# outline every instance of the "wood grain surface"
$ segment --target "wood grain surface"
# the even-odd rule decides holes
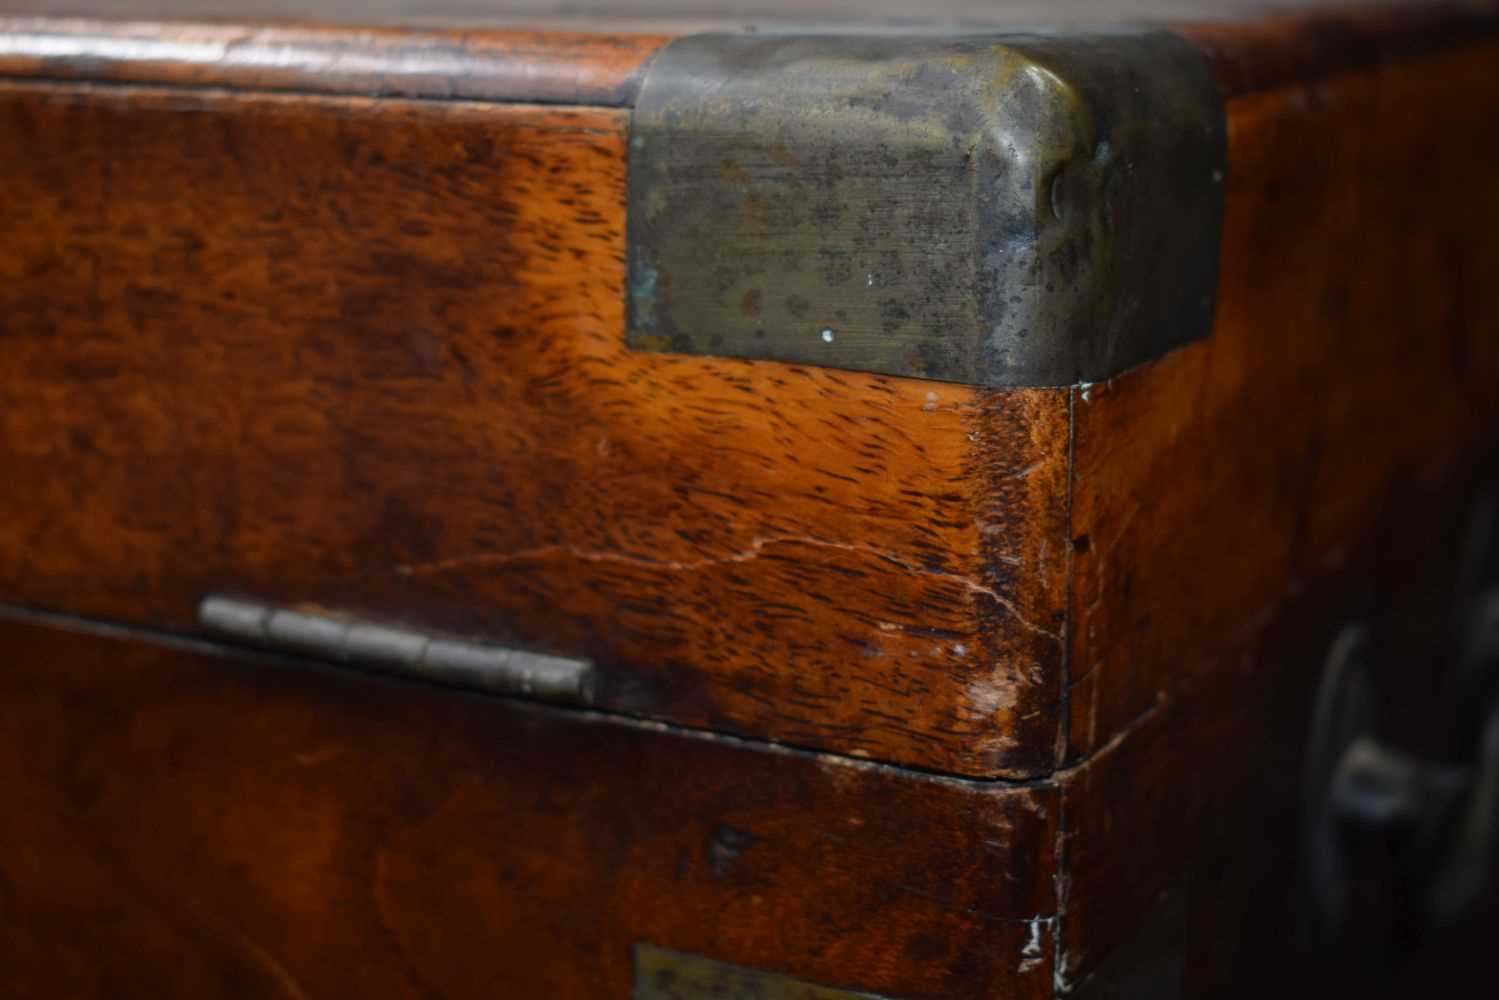
[[[768,749],[292,663],[163,646],[137,634],[98,635],[0,618],[0,791],[0,955],[7,998],[106,997],[628,997],[633,946],[641,941],[816,982],[916,999],[1050,996],[1052,876],[1055,792],[967,785],[845,760]]]
[[[599,659],[602,707],[965,774],[1027,776],[1055,766],[1071,567],[1068,759],[1079,759],[1166,694],[1197,652],[1249,625],[1353,538],[1393,476],[1463,450],[1453,430],[1482,426],[1482,402],[1446,391],[1449,374],[1481,396],[1483,311],[1472,288],[1492,255],[1483,146],[1464,141],[1493,107],[1482,50],[1234,100],[1222,311],[1212,338],[1108,384],[1075,391],[993,392],[787,366],[631,355],[621,347],[623,116],[604,111],[12,84],[3,89],[5,224],[6,459],[22,487],[0,500],[0,582],[9,601],[85,614],[188,628],[194,601],[212,590],[388,617]],[[1361,415],[1405,392],[1430,392],[1435,403],[1383,436]],[[1428,166],[1456,177],[1453,187],[1423,185]],[[1378,147],[1361,148],[1374,120],[1390,122]],[[1075,466],[1068,484],[1071,406],[1077,407]],[[1441,204],[1448,190],[1472,192],[1458,213]],[[1444,329],[1450,346],[1433,350],[1422,325]]]
[[[1499,47],[1423,35],[1387,63],[1382,21],[1340,34],[1298,22],[1198,33],[1232,98],[1220,311],[1211,337],[1106,383],[1067,390],[992,391],[783,365],[629,354],[622,339],[624,111],[470,103],[454,96],[627,104],[633,75],[656,43],[487,35],[474,46],[489,82],[471,92],[442,81],[447,44],[399,31],[369,37],[410,74],[331,72],[320,32],[244,36],[298,56],[274,72],[228,58],[36,62],[33,43],[0,73],[109,76],[108,86],[18,80],[0,87],[0,601],[183,632],[207,592],[319,606],[595,659],[599,708],[958,774],[1051,779],[1016,786],[966,781],[273,662],[18,622],[0,626],[0,918],[0,948],[15,995],[489,994],[587,996],[628,993],[630,947],[639,940],[828,983],[905,997],[1042,996],[1085,979],[1165,892],[1189,895],[1188,981],[1206,996],[1247,992],[1267,950],[1294,861],[1286,840],[1309,686],[1336,623],[1430,599],[1450,562],[1437,544],[1484,470],[1499,412],[1498,187]],[[442,101],[217,92],[209,84],[302,90],[442,96]]]
[[[1380,514],[1332,573],[1307,583],[1163,702],[1083,763],[1058,773],[1065,827],[1061,850],[1061,979],[1077,987],[1142,925],[1149,924],[1173,899],[1189,916],[1176,938],[1189,997],[1352,996],[1401,1000],[1431,995],[1433,977],[1481,976],[1487,960],[1482,950],[1460,953],[1441,937],[1398,935],[1382,949],[1359,948],[1339,957],[1309,949],[1300,861],[1301,781],[1316,689],[1335,639],[1346,625],[1363,623],[1377,652],[1383,738],[1426,757],[1443,755],[1452,721],[1443,704],[1456,590],[1474,496],[1499,484],[1493,442],[1436,481],[1408,480],[1395,488]],[[1469,928],[1492,936],[1496,915]],[[1450,964],[1438,973],[1430,965],[1437,954]]]
[[[1499,190],[1489,166],[1499,149],[1481,123],[1499,113],[1494,46],[1235,99],[1229,103],[1231,156],[1220,311],[1213,336],[1109,383],[1078,389],[1074,414],[1071,759],[1082,763],[1063,769],[1062,979],[1077,984],[1172,893],[1188,898],[1187,979],[1193,996],[1308,995],[1414,996],[1430,971],[1420,953],[1362,956],[1351,968],[1296,954],[1297,794],[1312,693],[1332,638],[1347,621],[1372,622],[1386,651],[1386,679],[1406,713],[1439,727],[1440,656],[1468,501],[1495,473],[1493,428],[1499,423],[1499,309],[1485,290],[1499,263]]]
[[[1211,337],[1106,383],[1076,390],[1072,503],[1073,547],[1070,758],[1080,759],[1240,644],[1281,604],[1335,571],[1404,484],[1442,481],[1491,434],[1499,417],[1499,302],[1489,289],[1499,269],[1499,139],[1489,123],[1499,120],[1498,47],[1490,43],[1434,59],[1236,99],[1229,104],[1230,158],[1218,315]]]
[[[1458,0],[1454,2],[1406,0],[1385,3],[1325,2],[1271,5],[1233,17],[1184,16],[1170,26],[1196,44],[1210,63],[1226,98],[1310,84],[1336,76],[1375,71],[1380,67],[1416,62],[1499,35],[1499,3],[1494,0]]]
[[[968,774],[1041,773],[1055,761],[1066,577],[1067,390],[984,393],[961,387],[781,365],[634,354],[623,346],[623,115],[594,110],[13,85],[0,90],[0,231],[0,339],[4,339],[0,458],[16,488],[0,493],[0,592],[8,602],[110,619],[190,629],[196,601],[211,592],[326,607],[590,657],[599,663],[601,707]]]

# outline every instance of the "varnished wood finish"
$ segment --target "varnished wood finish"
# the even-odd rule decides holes
[[[1391,996],[1388,965],[1364,961],[1354,969],[1294,965],[1297,786],[1312,692],[1333,637],[1342,623],[1364,619],[1393,639],[1410,703],[1432,713],[1462,525],[1476,483],[1493,477],[1493,429],[1499,422],[1499,306],[1487,289],[1499,266],[1499,193],[1490,168],[1499,146],[1481,123],[1499,116],[1499,91],[1492,73],[1499,50],[1493,46],[1231,101],[1231,163],[1220,313],[1212,338],[1106,384],[1079,390],[1075,407],[1072,758],[1085,762],[1064,772],[1063,979],[1076,983],[1142,920],[1162,891],[1186,892],[1193,917],[1187,947],[1190,995],[1233,996],[1274,974],[1311,996],[1320,988],[1369,996]]]
[[[1266,8],[1254,16],[1207,21],[1188,13],[1172,28],[1195,42],[1210,63],[1226,98],[1306,84],[1340,75],[1371,72],[1381,67],[1419,61],[1499,34],[1499,3],[1494,0],[1460,0],[1425,2],[1306,4],[1302,10],[1288,9],[1286,4]]]
[[[1441,941],[1400,939],[1376,955],[1362,948],[1343,958],[1307,950],[1306,901],[1299,897],[1301,778],[1315,692],[1335,638],[1348,623],[1364,623],[1379,654],[1379,685],[1387,693],[1383,734],[1418,754],[1441,754],[1450,721],[1440,709],[1454,601],[1473,498],[1499,482],[1491,446],[1437,480],[1401,483],[1335,573],[1310,581],[1196,673],[1185,685],[1082,764],[1059,774],[1065,830],[1061,848],[1061,980],[1076,985],[1173,898],[1184,903],[1189,918],[1178,939],[1188,997],[1351,996],[1405,1000],[1428,995],[1429,948]],[[1450,958],[1471,974],[1482,962],[1471,953]]]
[[[219,7],[192,0],[121,0],[60,4],[53,0],[0,1],[0,76],[389,96],[625,106],[632,104],[649,57],[675,35],[700,30],[737,30],[758,21],[788,25],[787,16],[858,26],[849,19],[880,14],[870,3],[760,1],[717,13],[666,2],[507,5],[501,10],[488,3],[340,2],[288,3],[236,0]],[[1048,22],[1098,23],[1107,20],[1160,24],[1186,35],[1205,52],[1227,97],[1422,57],[1499,32],[1499,0],[1408,1],[1329,9],[1325,3],[1181,0],[1063,0],[993,3],[982,0],[942,0],[923,14],[960,19],[975,30]],[[892,0],[885,17],[910,15],[902,0]]]
[[[1078,760],[1251,636],[1262,620],[1306,586],[1337,571],[1403,482],[1440,482],[1499,420],[1499,301],[1489,287],[1499,267],[1499,185],[1494,184],[1499,93],[1494,74],[1499,46],[1488,45],[1429,60],[1238,99],[1230,103],[1230,162],[1218,317],[1211,337],[1109,382],[1077,391],[1074,429],[1070,756]]]
[[[1190,489],[1130,528],[1129,508],[1185,457],[1210,470],[1206,456],[1156,446],[1197,403],[1174,384],[1209,384],[1182,366],[1207,365],[1228,388],[1205,403],[1225,420],[1281,416],[1281,380],[1337,359],[1333,338],[1309,335],[1303,284],[1327,282],[1302,228],[1331,210],[1346,219],[1417,182],[1385,165],[1354,210],[1345,195],[1260,216],[1278,184],[1316,200],[1358,152],[1323,143],[1305,172],[1292,151],[1324,127],[1321,84],[1305,92],[1307,132],[1267,153],[1251,97],[1237,101],[1223,304],[1218,330],[1206,345],[1078,396],[1075,530],[1067,532],[1068,401],[1063,392],[995,393],[778,366],[636,358],[618,343],[624,119],[599,112],[96,90],[17,84],[4,91],[8,134],[5,272],[12,443],[20,482],[0,544],[9,600],[64,610],[182,626],[208,588],[396,616],[603,660],[602,706],[972,775],[1044,774],[1056,762],[1070,548],[1085,549],[1072,587],[1070,759],[1077,759],[1153,702],[1183,637],[1157,626],[1154,647],[1130,637],[1166,587],[1183,591],[1182,630],[1231,628],[1242,597],[1269,603],[1294,573],[1263,552],[1197,585],[1202,548],[1171,557],[1189,570],[1135,589],[1131,566],[1165,558],[1156,530],[1192,513]],[[353,59],[335,29],[33,21],[9,37],[13,72],[228,85],[621,101],[656,39],[360,32]],[[1241,510],[1285,528],[1297,499],[1263,497],[1273,480],[1264,474],[1240,492]],[[1233,393],[1245,348],[1273,354],[1240,412]],[[1305,262],[1287,271],[1233,247],[1278,238]],[[1439,205],[1404,222],[1457,245]],[[48,40],[80,43],[78,60],[47,58]],[[1349,51],[1375,51],[1391,32],[1369,28]],[[1351,363],[1379,371],[1390,356],[1359,350]],[[1218,439],[1200,428],[1177,448],[1214,448]],[[1265,462],[1280,460],[1274,436],[1255,438]],[[29,489],[68,512],[59,518],[26,499]],[[1272,351],[1260,327],[1297,339]],[[1132,390],[1139,405],[1104,400]]]
[[[197,600],[211,592],[327,607],[590,657],[600,664],[600,706],[960,773],[1041,773],[1054,762],[1066,576],[1067,390],[983,394],[963,387],[779,365],[629,353],[622,332],[624,116],[607,111],[51,87],[0,87],[0,177],[9,195],[0,206],[0,322],[5,348],[0,456],[16,488],[0,494],[0,593],[11,603],[188,629]]]
[[[358,28],[323,25],[113,21],[79,18],[0,17],[0,76],[366,95],[618,106],[632,103],[644,65],[669,36],[658,34],[607,34],[573,31]]]
[[[630,995],[632,946],[641,941],[820,982],[910,998],[1048,997],[1051,983],[1049,922],[1042,920],[1030,955],[1031,923],[1013,917],[1050,915],[1052,888],[1053,791],[978,787],[852,762],[679,734],[315,667],[165,648],[131,635],[100,636],[0,619],[0,783],[6,808],[0,809],[0,953],[7,997],[526,997],[589,1000]]]
[[[206,92],[211,76],[107,65],[108,86],[13,82],[0,87],[0,469],[0,600],[184,632],[205,592],[320,605],[595,659],[601,708],[968,775],[1040,778],[1020,786],[966,781],[327,672],[15,623],[0,627],[0,906],[17,933],[0,938],[18,989],[40,995],[339,993],[411,993],[626,996],[629,947],[638,940],[896,997],[1041,996],[1082,983],[1166,893],[1186,894],[1188,996],[1250,994],[1281,962],[1304,712],[1328,640],[1343,619],[1440,607],[1454,540],[1412,525],[1457,523],[1498,424],[1499,236],[1497,47],[1457,45],[1443,20],[1419,38],[1323,18],[1195,30],[1232,98],[1220,313],[1211,337],[1106,383],[1067,390],[989,391],[791,366],[627,353],[621,333],[624,111]],[[628,101],[626,58],[614,91],[579,85],[577,101]],[[310,89],[315,82],[243,77],[229,84]],[[1432,641],[1425,625],[1404,648],[1413,664]]]

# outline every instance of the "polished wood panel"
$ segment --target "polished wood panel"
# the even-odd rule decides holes
[[[1253,991],[1279,954],[1304,709],[1330,634],[1350,615],[1384,619],[1443,576],[1444,556],[1380,562],[1398,543],[1375,525],[1453,525],[1499,414],[1499,299],[1495,47],[1403,62],[1454,35],[1417,38],[1251,28],[1198,33],[1233,98],[1221,313],[1210,338],[1107,383],[1070,390],[990,391],[763,363],[632,355],[622,347],[623,111],[205,92],[207,84],[461,96],[419,59],[409,76],[319,74],[319,35],[250,34],[306,57],[266,77],[248,60],[11,63],[10,73],[108,76],[109,85],[0,85],[0,459],[0,599],[185,632],[205,592],[313,604],[597,659],[599,707],[961,774],[1045,777],[1025,786],[969,782],[273,662],[17,623],[0,630],[0,899],[9,990],[25,995],[401,994],[625,995],[636,940],[897,997],[1039,996],[1086,979],[1165,893],[1186,894],[1188,991],[1218,997]],[[622,103],[647,45],[583,58],[575,90],[554,89],[570,40],[530,65],[505,35],[478,97]],[[384,62],[427,36],[376,33]]]
[[[1187,918],[1175,941],[1188,997],[1347,996],[1406,999],[1427,995],[1433,946],[1470,975],[1483,967],[1480,953],[1454,954],[1443,939],[1397,936],[1376,954],[1364,948],[1339,957],[1309,948],[1299,842],[1305,758],[1315,693],[1335,639],[1345,626],[1362,622],[1378,652],[1377,681],[1385,696],[1381,736],[1420,755],[1442,755],[1452,720],[1443,707],[1455,599],[1474,497],[1499,484],[1499,463],[1489,449],[1435,481],[1402,483],[1335,572],[1311,582],[1285,601],[1164,701],[1083,763],[1058,775],[1063,801],[1061,932],[1061,979],[1078,986],[1138,929],[1172,906],[1184,906]],[[1495,927],[1492,913],[1476,930]]]
[[[46,452],[27,467],[70,513],[35,547],[36,508],[11,518],[13,601],[185,626],[192,601],[210,587],[388,615],[600,657],[609,678],[599,703],[612,708],[973,775],[1035,776],[1055,765],[1065,629],[1071,628],[1070,758],[1078,759],[1153,702],[1172,633],[1151,650],[1122,637],[1145,621],[1127,560],[1111,559],[1112,533],[1131,530],[1153,560],[1158,540],[1128,512],[1186,455],[1156,447],[1196,402],[1177,386],[1207,384],[1178,357],[1076,395],[1081,439],[1074,531],[1066,531],[1069,402],[1061,391],[999,393],[777,366],[633,358],[617,345],[623,121],[586,112],[260,98],[12,84],[9,228],[22,234],[7,251],[16,449]],[[14,37],[18,59],[42,59],[39,38],[110,39],[119,58],[13,69],[250,85],[545,96],[561,65],[625,86],[654,42],[597,38],[623,61],[594,60],[571,35],[475,37],[453,79],[436,72],[454,52],[424,36],[397,31],[358,34],[373,65],[402,68],[404,82],[345,74],[336,29],[178,26],[159,38],[151,25],[42,21]],[[1294,92],[1308,127],[1297,138],[1264,140],[1284,113],[1235,101],[1236,134],[1224,314],[1211,342],[1265,343],[1255,330],[1308,330],[1301,294],[1323,280],[1299,228],[1351,195],[1318,201],[1354,153],[1324,142],[1301,171],[1294,157],[1331,112],[1323,84]],[[1174,577],[1188,597],[1183,628],[1222,629],[1256,593],[1263,612],[1286,575],[1270,563],[1234,564],[1208,587]],[[1338,362],[1329,338],[1309,335],[1265,370],[1286,373]],[[126,435],[157,444],[151,487],[122,476]],[[208,493],[166,495],[180,456],[206,453],[221,465],[196,467]],[[1240,250],[1264,237],[1305,258],[1289,275]],[[59,335],[108,360],[112,381],[51,347]],[[1263,475],[1240,493],[1251,518],[1277,516]],[[1229,416],[1239,356],[1208,362],[1228,391],[1211,405]],[[456,178],[436,191],[390,160],[391,152]],[[112,460],[78,446],[102,418],[115,431]],[[1385,168],[1360,212],[1413,182]],[[1286,384],[1258,373],[1245,390],[1263,408]],[[1146,520],[1166,533],[1194,500],[1179,499]],[[347,562],[377,538],[393,558],[355,568]],[[1381,27],[1348,51],[1377,51],[1390,33]],[[257,77],[275,49],[287,78]],[[1198,345],[1191,358],[1229,356],[1240,348]],[[489,114],[501,123],[501,140],[476,138]],[[1315,203],[1273,209],[1285,188]],[[170,394],[159,357],[181,358]],[[1066,618],[1072,550],[1083,554]],[[571,95],[613,102],[593,81]],[[192,553],[220,547],[217,570]],[[126,577],[77,581],[110,566]],[[159,60],[128,45],[166,44]],[[1267,461],[1280,445],[1255,438]],[[183,56],[197,46],[227,59]],[[1104,401],[1133,390],[1140,403]]]
[[[1499,3],[1494,0],[1439,0],[1435,2],[1333,3],[1325,2],[1265,7],[1252,16],[1202,21],[1189,12],[1173,28],[1193,41],[1209,60],[1226,98],[1306,84],[1344,74],[1373,71],[1379,67],[1417,61],[1499,35]]]
[[[629,996],[632,947],[640,941],[819,982],[911,999],[1049,996],[1055,792],[957,783],[867,764],[683,734],[286,661],[232,658],[208,649],[167,648],[139,635],[101,635],[0,618],[0,919],[6,997],[410,996],[587,998]]]
[[[9,236],[0,248],[0,459],[15,488],[0,493],[0,594],[11,603],[187,629],[197,600],[211,592],[333,608],[591,657],[601,666],[600,706],[961,773],[1038,774],[1055,762],[1066,580],[1067,390],[984,393],[963,387],[765,363],[634,354],[623,345],[623,115],[607,111],[12,85],[0,89],[0,226]]]
[[[1218,318],[1211,337],[1109,382],[1076,390],[1072,505],[1073,549],[1070,757],[1080,759],[1246,641],[1280,604],[1338,569],[1403,484],[1441,482],[1490,435],[1499,418],[1499,301],[1489,288],[1499,268],[1499,190],[1492,165],[1499,157],[1499,86],[1494,73],[1499,47],[1489,46],[1230,102],[1230,159]]]

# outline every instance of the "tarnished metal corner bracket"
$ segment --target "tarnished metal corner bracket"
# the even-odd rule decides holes
[[[706,34],[675,39],[652,62],[632,116],[628,185],[628,340],[636,349],[763,359],[994,386],[1049,386],[1105,379],[1207,333],[1214,314],[1226,160],[1223,99],[1203,59],[1191,43],[1162,31],[1058,32],[982,36]]]
[[[266,649],[303,655],[354,668],[493,693],[569,703],[588,702],[593,669],[588,662],[436,635],[410,629],[297,610],[216,595],[201,600],[198,610],[199,625],[217,634]]]

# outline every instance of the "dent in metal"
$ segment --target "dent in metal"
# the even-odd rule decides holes
[[[211,595],[199,604],[198,619],[205,628],[254,645],[327,659],[346,665],[435,682],[503,694],[574,703],[586,701],[592,666],[588,662],[431,635],[423,632],[286,609],[232,598]]]
[[[674,40],[652,62],[633,114],[629,171],[629,342],[638,349],[777,360],[990,385],[1058,385],[1105,378],[1206,333],[1213,315],[1225,164],[1222,100],[1199,54],[1186,42],[1162,31],[903,38],[886,36],[700,35]]]
[[[786,976],[672,951],[646,943],[640,943],[634,948],[635,968],[633,1000],[724,1000],[728,998],[753,998],[757,1000],[893,1000],[878,995],[811,984]]]

